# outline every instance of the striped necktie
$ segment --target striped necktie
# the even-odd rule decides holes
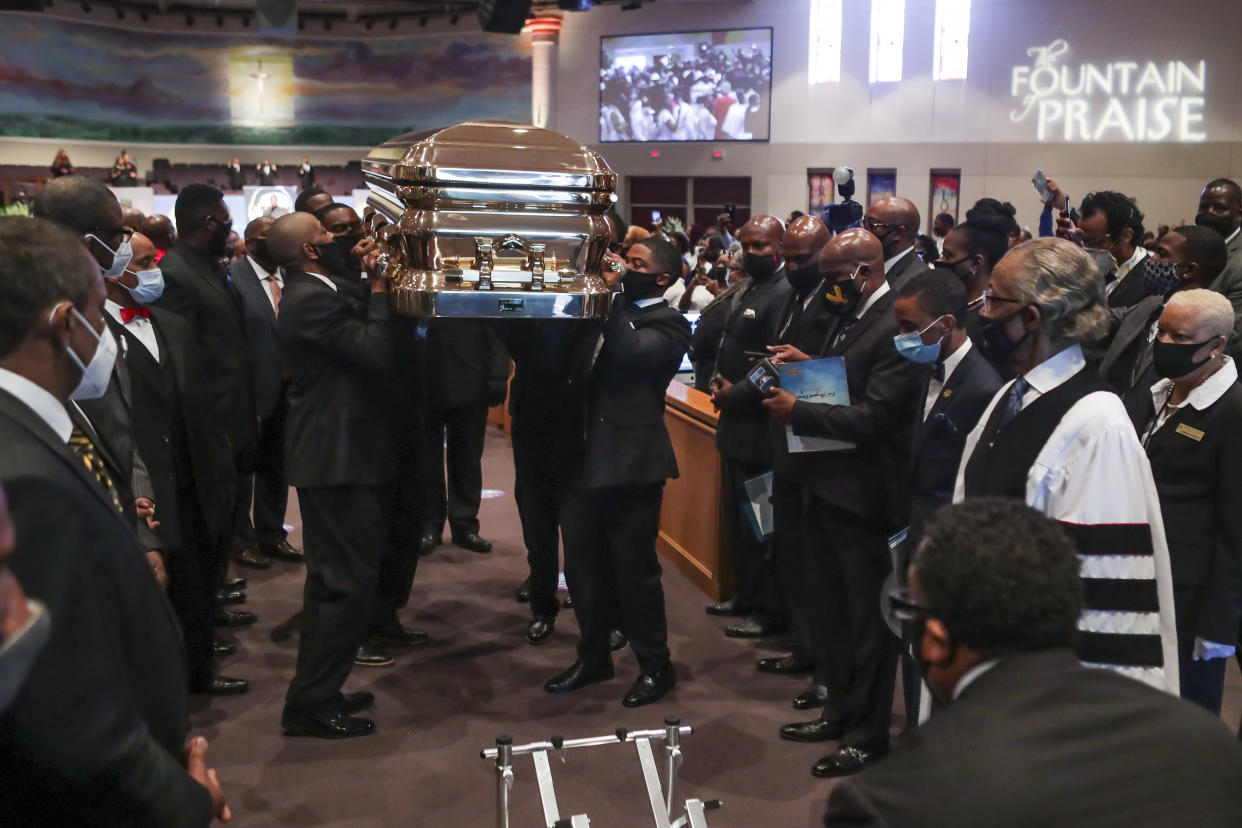
[[[68,443],[69,449],[78,459],[82,461],[88,472],[102,487],[119,512],[123,511],[115,485],[102,459],[87,434],[75,426],[72,431]]]

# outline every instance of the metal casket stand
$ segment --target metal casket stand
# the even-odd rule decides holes
[[[534,762],[546,828],[588,828],[590,821],[585,813],[561,819],[556,797],[548,755],[550,751],[561,751],[631,742],[635,744],[656,828],[707,828],[705,812],[721,808],[721,800],[687,799],[682,814],[674,819],[676,775],[682,761],[681,737],[691,735],[694,728],[682,725],[677,717],[668,717],[663,729],[631,731],[621,728],[611,735],[568,740],[553,735],[549,740],[514,746],[511,735],[503,734],[497,737],[496,747],[481,751],[482,758],[495,760],[496,784],[496,828],[510,828],[509,800],[514,778],[514,758],[530,754]],[[664,740],[667,791],[663,789],[651,741]]]

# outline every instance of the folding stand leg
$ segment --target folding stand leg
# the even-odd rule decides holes
[[[497,747],[496,767],[497,777],[497,798],[496,802],[497,814],[497,828],[510,828],[509,813],[509,795],[513,780],[512,759],[512,739],[510,735],[505,734],[497,737],[496,743]]]
[[[638,752],[651,807],[655,821],[656,828],[671,828],[669,816],[664,799],[655,758],[649,739],[639,738],[634,741]]]
[[[556,798],[548,756],[546,751],[536,751],[532,756],[534,763],[544,815],[544,821],[546,828],[552,828],[560,821],[558,804]]]

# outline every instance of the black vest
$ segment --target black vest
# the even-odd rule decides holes
[[[1096,391],[1109,390],[1109,386],[1096,372],[1084,366],[1079,372],[1048,393],[1040,396],[1011,419],[1002,430],[998,428],[1005,401],[1003,397],[996,403],[965,469],[965,496],[970,497],[992,495],[1008,497],[1024,501],[1029,470],[1065,414],[1082,398]]]

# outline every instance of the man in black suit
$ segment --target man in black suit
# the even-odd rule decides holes
[[[948,270],[939,268],[913,277],[899,292],[893,308],[900,334],[895,341],[898,352],[915,363],[928,367],[914,400],[914,435],[911,450],[909,536],[898,548],[896,571],[898,584],[903,587],[910,554],[917,548],[924,532],[937,510],[951,501],[966,438],[1003,382],[998,373],[972,344],[964,324],[967,317],[967,290],[959,278]],[[904,624],[901,654],[903,685],[908,729],[916,723],[920,707],[921,681],[919,665],[912,652],[912,630]]]
[[[299,182],[300,190],[305,191],[315,187],[315,178],[314,169],[310,162],[308,157],[303,157],[302,161],[298,168]]]
[[[895,197],[877,199],[869,205],[862,221],[863,228],[873,233],[882,243],[886,278],[893,290],[898,290],[913,276],[930,268],[914,251],[914,243],[919,231],[921,219],[917,207],[907,199]]]
[[[371,297],[366,304],[324,265],[327,250],[336,250],[330,233],[310,214],[294,213],[277,220],[268,231],[268,247],[273,261],[285,269],[286,287],[281,302],[278,329],[285,361],[289,368],[288,478],[297,489],[304,523],[307,572],[296,673],[286,696],[282,724],[285,734],[344,739],[373,732],[372,721],[352,716],[374,702],[371,693],[341,694],[341,688],[367,632],[387,530],[385,488],[396,471],[384,390],[390,359],[389,310],[386,279],[371,280]]]
[[[785,277],[782,247],[784,228],[774,216],[758,216],[749,220],[738,233],[743,248],[742,265],[751,282],[729,300],[728,313],[713,372],[712,399],[720,413],[716,441],[721,458],[724,495],[729,507],[726,514],[738,585],[733,599],[707,606],[709,615],[742,616],[743,620],[726,628],[726,636],[750,638],[772,634],[784,628],[784,610],[770,556],[770,543],[758,541],[742,510],[748,502],[744,482],[771,469],[771,451],[761,399],[751,385],[743,381],[758,354],[765,354],[767,347],[778,340],[779,328],[791,288]]]
[[[255,167],[259,180],[260,186],[270,186],[275,184],[276,175],[278,171],[278,167],[265,158],[261,164],[256,164]]]
[[[245,173],[241,165],[238,157],[234,157],[226,167],[229,189],[233,191],[242,191],[246,183]]]
[[[261,217],[250,222],[245,230],[246,257],[230,261],[228,278],[241,298],[251,367],[252,391],[260,424],[254,456],[253,473],[240,482],[247,491],[238,496],[240,501],[249,502],[253,491],[253,523],[248,509],[239,517],[232,548],[245,550],[248,559],[265,565],[268,557],[298,563],[305,561],[303,553],[289,544],[284,525],[289,490],[284,468],[285,423],[287,416],[287,384],[284,377],[276,327],[278,307],[283,288],[283,276],[267,250],[266,235],[274,219]]]
[[[1235,310],[1235,326],[1233,337],[1235,344],[1242,341],[1242,189],[1236,181],[1226,178],[1218,178],[1208,183],[1201,193],[1195,224],[1207,227],[1215,231],[1226,241],[1228,254],[1228,265],[1209,287],[1229,298]]]
[[[666,392],[690,343],[689,323],[660,297],[682,270],[679,249],[662,239],[648,238],[630,247],[621,281],[621,294],[614,302],[599,350],[583,349],[584,356],[594,358],[579,409],[586,421],[564,435],[585,434],[585,440],[575,443],[576,454],[560,516],[566,551],[566,576],[581,634],[575,665],[544,683],[548,693],[565,693],[614,676],[608,643],[612,617],[610,596],[615,595],[620,605],[623,629],[639,661],[641,673],[621,703],[629,708],[655,703],[672,689],[676,681],[670,658],[660,566],[655,545],[665,480],[678,474],[676,458],[663,418]]]
[[[230,280],[223,264],[233,223],[220,191],[204,184],[191,184],[182,189],[174,206],[179,235],[178,243],[160,262],[166,289],[156,305],[179,314],[191,325],[207,374],[215,416],[229,443],[238,480],[246,480],[253,472],[258,429],[251,361],[246,336],[246,322],[240,294]],[[250,499],[247,487],[239,486],[233,513],[234,535],[249,522]],[[253,613],[219,610],[218,623],[228,626],[251,624],[257,619]],[[243,565],[262,567],[265,561],[240,549],[234,549],[235,559]],[[227,557],[217,579],[217,586],[223,583]]]
[[[1109,308],[1121,308],[1133,306],[1149,295],[1144,278],[1144,265],[1148,252],[1140,243],[1144,235],[1143,216],[1133,199],[1116,191],[1101,191],[1088,194],[1082,201],[1078,226],[1082,231],[1082,242],[1085,248],[1106,251],[1113,264],[1112,272],[1103,272]]]
[[[825,437],[853,444],[853,448],[816,452],[808,477],[805,538],[816,545],[817,569],[806,578],[828,618],[822,658],[830,693],[820,719],[783,726],[780,736],[799,742],[840,741],[837,751],[816,763],[811,770],[817,777],[854,774],[886,753],[898,644],[876,610],[883,581],[892,568],[886,538],[904,522],[902,491],[907,475],[912,407],[918,383],[918,367],[898,354],[892,338],[899,332],[892,308],[896,296],[885,277],[883,248],[876,237],[860,228],[836,235],[820,255],[820,270],[825,279],[824,297],[838,321],[816,356],[843,357],[850,405],[838,405],[797,400],[788,391],[776,390],[764,403],[776,424],[792,426],[794,435]],[[780,346],[774,356],[784,362],[803,361],[810,355],[790,346]]]
[[[228,813],[215,774],[204,767],[205,741],[198,737],[186,745],[186,695],[183,648],[177,621],[118,506],[118,500],[92,446],[74,428],[64,408],[68,400],[101,394],[110,374],[116,346],[104,319],[105,286],[98,266],[73,235],[41,219],[0,217],[0,480],[8,497],[18,544],[7,564],[29,595],[43,602],[55,620],[51,636],[11,707],[0,717],[0,813],[56,824],[120,823],[201,826]],[[69,451],[70,441],[81,444],[82,455]],[[181,763],[188,747],[189,769]]]
[[[1017,501],[983,497],[946,508],[929,530],[909,575],[910,593],[891,598],[895,611],[918,628],[918,651],[931,692],[944,704],[885,761],[831,792],[826,826],[920,826],[930,828],[1081,826],[1226,826],[1236,824],[1242,809],[1242,748],[1218,720],[1191,705],[1114,672],[1081,666],[1071,647],[1083,601],[1076,548],[1055,524]]]

